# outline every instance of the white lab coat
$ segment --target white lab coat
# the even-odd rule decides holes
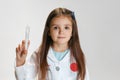
[[[76,80],[77,75],[77,71],[72,71],[72,69],[70,67],[71,64],[76,62],[74,60],[70,61],[70,51],[68,52],[64,58],[60,61],[57,60],[52,52],[53,52],[51,48],[50,48],[48,52],[47,60],[48,62],[49,67],[48,72],[47,80]],[[27,60],[27,61],[24,65],[19,67],[15,67],[16,76],[17,80],[35,80],[35,79],[37,75],[39,70],[37,61],[36,57],[37,57],[36,53],[33,53],[29,60]],[[86,68],[86,71],[85,80],[89,80],[88,70]]]

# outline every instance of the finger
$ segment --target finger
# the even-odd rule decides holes
[[[26,59],[27,54],[27,50],[24,50],[24,54],[22,56],[23,59]]]
[[[27,54],[27,50],[24,50],[20,53],[24,54]]]
[[[18,48],[16,48],[16,53],[18,53]]]
[[[25,50],[25,40],[22,40],[22,49]]]
[[[22,40],[22,44],[25,44],[25,40]]]
[[[20,43],[18,46],[18,51],[20,51]]]
[[[20,53],[20,51],[18,47],[16,49],[16,53]]]
[[[17,48],[16,47],[16,52],[19,56],[21,54],[22,50],[22,48],[20,44],[19,44]]]
[[[16,57],[17,59],[20,58],[20,54],[21,55],[19,50],[18,49],[17,47],[16,50]]]
[[[20,47],[20,48],[21,53],[24,49],[24,45],[21,44]]]
[[[18,48],[18,50],[16,51],[21,52],[21,47],[19,43],[17,50]]]

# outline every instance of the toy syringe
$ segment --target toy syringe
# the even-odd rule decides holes
[[[25,31],[25,49],[28,49],[28,44],[30,31],[30,27],[27,25]]]

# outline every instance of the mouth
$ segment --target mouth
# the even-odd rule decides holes
[[[57,37],[61,39],[66,38],[64,37]]]

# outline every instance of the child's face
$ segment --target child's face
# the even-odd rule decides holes
[[[62,45],[61,44],[67,45],[69,40],[70,40],[70,39],[72,35],[72,23],[70,19],[70,18],[63,16],[59,16],[61,17],[56,17],[52,19],[50,27],[50,35],[53,41],[53,45],[54,44]]]

